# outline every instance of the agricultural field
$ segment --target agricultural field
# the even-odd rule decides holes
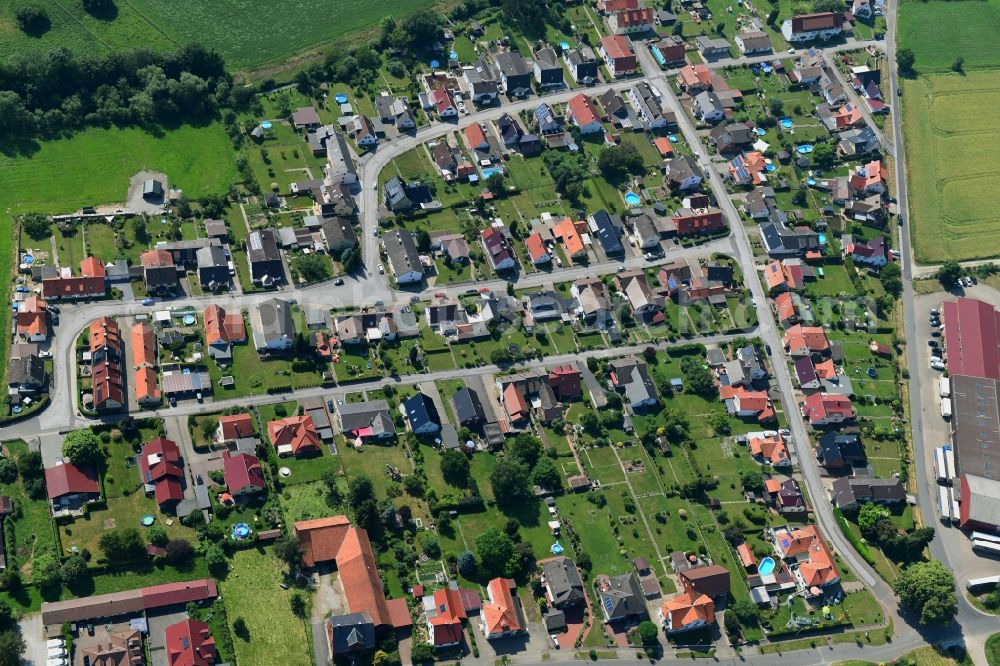
[[[230,69],[243,70],[278,63],[323,43],[345,38],[347,34],[368,30],[383,16],[392,15],[398,19],[414,11],[435,4],[435,0],[390,0],[375,4],[357,0],[344,0],[323,7],[320,21],[315,3],[308,0],[287,0],[278,7],[256,0],[218,0],[208,3],[197,0],[136,0],[118,3],[114,17],[95,18],[83,10],[79,2],[45,3],[52,25],[49,31],[37,38],[27,36],[18,29],[13,19],[14,12],[22,3],[15,0],[0,0],[0,58],[26,53],[43,53],[61,46],[82,54],[119,52],[139,45],[156,50],[172,50],[181,45],[196,42],[220,51]]]
[[[994,232],[999,172],[982,148],[996,140],[995,124],[980,110],[994,107],[1000,100],[1000,18],[1000,3],[993,1],[972,4],[936,1],[928,2],[904,2],[900,8],[899,26],[900,46],[913,50],[917,77],[903,80],[903,122],[910,186],[910,209],[915,259],[919,262],[935,263],[950,259],[967,260],[998,256],[1000,248]],[[962,75],[950,72],[957,59],[962,59]]]
[[[996,141],[1000,132],[980,110],[1000,105],[1000,72],[992,71],[970,71],[965,74],[935,74],[904,81],[903,117],[911,195],[910,210],[915,258],[920,262],[931,263],[952,259],[965,260],[993,257],[1000,254],[1000,242],[995,232],[1000,206],[1000,170],[982,147]]]

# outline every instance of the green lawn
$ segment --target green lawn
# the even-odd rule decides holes
[[[14,553],[7,552],[8,566],[12,566],[11,559],[18,564],[26,564],[33,552],[41,552],[47,549],[56,547],[55,533],[47,500],[43,497],[39,499],[30,499],[26,493],[20,478],[11,484],[0,484],[0,494],[10,496],[21,509],[21,513],[8,519],[7,526],[13,528]],[[3,449],[15,459],[27,452],[27,445],[21,439],[3,442]]]
[[[275,654],[280,654],[282,663],[291,666],[311,666],[311,646],[308,642],[304,623],[292,614],[290,603],[294,590],[284,590],[280,585],[284,582],[285,565],[272,555],[268,549],[239,550],[231,559],[229,575],[221,584],[221,594],[226,600],[228,618],[231,630],[236,619],[242,617],[247,625],[250,640],[245,640],[233,633],[234,645],[238,662],[246,666],[269,666],[274,663]]]
[[[313,482],[312,483],[284,486],[279,497],[279,501],[287,521],[290,522],[325,517],[339,512],[329,505],[326,500],[326,488],[323,482]]]

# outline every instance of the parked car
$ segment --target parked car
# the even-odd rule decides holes
[[[147,298],[149,297],[142,299],[142,305],[147,306],[151,306],[155,304],[155,300],[152,298]]]
[[[334,285],[337,286],[341,286],[344,284],[344,280],[342,278],[338,278],[334,280]]]
[[[380,275],[385,273],[384,265],[381,263],[379,263],[377,268]]]
[[[932,339],[927,341],[928,346],[934,348],[938,347],[938,341]]]
[[[937,359],[932,359],[930,363],[930,367],[935,370],[940,371],[945,370],[945,365],[941,360]]]

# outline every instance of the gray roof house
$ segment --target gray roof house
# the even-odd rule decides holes
[[[618,391],[623,393],[628,405],[634,410],[640,410],[656,405],[658,398],[656,389],[650,377],[646,363],[634,357],[611,360],[611,379],[613,387]]]
[[[46,376],[44,360],[32,353],[21,358],[10,360],[8,364],[8,388],[19,393],[33,393],[43,390],[46,384]]]
[[[251,310],[249,315],[255,348],[259,352],[282,351],[291,348],[295,337],[295,331],[291,311],[291,306],[287,301],[275,298],[259,302],[257,307]]]
[[[283,262],[277,242],[277,234],[272,228],[251,231],[246,238],[246,245],[251,278],[254,284],[269,286],[284,281],[285,274]]]
[[[481,401],[477,392],[467,387],[462,387],[452,398],[452,404],[456,420],[460,426],[476,426],[482,424],[485,420],[485,413]]]
[[[162,183],[156,179],[146,179],[142,185],[142,196],[144,200],[155,203],[163,202],[164,197],[164,188]]]
[[[526,96],[532,92],[531,84],[532,70],[519,54],[514,52],[503,52],[495,55],[495,64],[500,73],[501,89],[506,95],[520,97]]]
[[[419,282],[423,276],[423,268],[412,232],[398,230],[394,233],[388,234],[383,237],[383,243],[388,259],[390,269],[398,284],[405,284]]]
[[[324,168],[325,176],[325,182],[329,184],[352,184],[358,181],[356,167],[344,134],[340,132],[333,131],[331,136],[326,140],[327,163]]]
[[[553,48],[549,46],[545,46],[534,54],[534,78],[541,88],[554,88],[564,86],[564,71]]]
[[[329,253],[338,257],[344,250],[358,246],[357,237],[350,219],[338,216],[324,218],[321,227],[321,234]]]
[[[597,81],[599,65],[597,58],[592,48],[584,45],[578,48],[567,50],[564,54],[565,61],[575,82],[586,85],[592,85]]]
[[[585,599],[584,585],[578,569],[573,561],[566,557],[556,557],[542,564],[542,581],[549,604],[553,607],[563,609],[583,603]]]
[[[898,478],[887,479],[863,477],[839,477],[834,482],[831,489],[832,498],[836,506],[845,511],[857,510],[863,503],[896,504],[906,501],[906,491]]]
[[[722,120],[725,116],[725,108],[716,93],[711,91],[703,91],[695,96],[692,108],[694,115],[700,120],[707,123],[713,123]]]
[[[368,439],[390,439],[395,436],[395,426],[391,417],[388,403],[384,400],[373,400],[363,402],[338,405],[337,412],[341,432],[347,437],[352,437],[363,440]]]
[[[326,622],[326,629],[328,642],[333,656],[366,652],[375,648],[375,626],[368,612],[330,616]]]
[[[196,253],[196,259],[199,282],[202,287],[214,290],[228,285],[230,281],[229,261],[223,248],[217,245],[208,245],[198,249]]]
[[[615,576],[600,576],[596,583],[605,622],[614,622],[639,617],[646,617],[648,613],[641,583],[635,570],[627,573]]]
[[[500,85],[496,74],[492,66],[480,57],[472,66],[464,68],[463,76],[468,84],[473,102],[480,105],[495,103],[498,96]]]

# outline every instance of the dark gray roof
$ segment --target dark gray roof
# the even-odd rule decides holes
[[[603,208],[591,216],[595,227],[595,234],[607,254],[620,254],[625,251],[621,238],[621,233],[622,225],[619,217],[609,215]]]
[[[582,603],[585,598],[584,585],[578,569],[573,561],[565,557],[560,557],[546,562],[542,567],[542,573],[545,579],[547,588],[552,595],[554,604],[561,606]]]
[[[248,259],[251,263],[258,261],[271,261],[280,260],[281,256],[277,241],[277,234],[273,229],[269,228],[251,231],[247,236],[246,240]]]
[[[222,247],[218,245],[210,245],[199,248],[196,252],[196,259],[198,268],[226,267],[228,264],[228,260]]]
[[[480,421],[484,420],[485,415],[481,401],[477,393],[468,387],[464,387],[453,396],[452,400],[456,418],[459,424]]]
[[[332,650],[334,655],[367,651],[375,648],[375,627],[370,615],[366,612],[341,615],[336,615],[327,619],[332,633]]]
[[[389,404],[384,400],[372,400],[370,401],[338,405],[337,409],[339,413],[342,429],[347,432],[363,428],[380,426],[382,432],[395,432],[389,410]]]
[[[406,231],[396,231],[398,232],[384,236],[384,246],[393,272],[396,276],[412,271],[421,272],[423,271],[413,234]]]
[[[634,572],[608,577],[607,589],[601,591],[600,600],[607,620],[618,620],[639,615],[648,615],[645,599],[638,575]]]
[[[44,361],[39,357],[33,354],[30,354],[19,359],[10,359],[8,366],[8,384],[12,386],[21,385],[28,385],[39,387],[43,385],[45,380],[45,368]]]
[[[511,52],[503,52],[496,55],[495,60],[497,67],[504,76],[513,76],[526,75],[530,73],[528,66],[519,53]]]

